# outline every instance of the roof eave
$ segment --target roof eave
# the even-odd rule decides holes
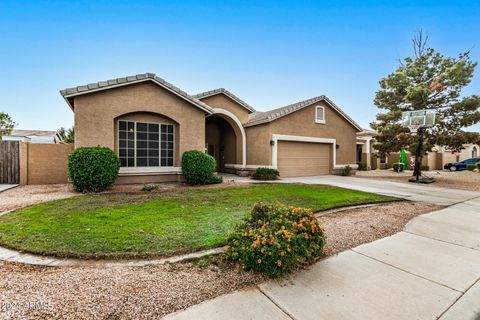
[[[360,132],[364,129],[360,126],[352,119],[339,107],[334,103],[327,97],[322,95],[310,103],[293,111],[282,114],[275,117],[262,119],[257,121],[247,122],[243,127],[249,127],[263,124],[267,123],[272,122],[281,118],[289,115],[319,102],[324,101],[330,105],[333,108],[353,126]]]
[[[197,94],[194,95],[194,97],[200,100],[201,99],[213,96],[220,94],[224,94],[225,95],[252,113],[257,111],[255,109],[229,91],[223,88],[218,88],[220,89],[215,89],[210,91],[204,92]]]
[[[69,106],[73,111],[73,107],[67,98],[73,98],[77,96],[83,95],[116,88],[128,85],[142,83],[142,82],[151,81],[172,93],[184,100],[194,105],[209,114],[213,114],[213,110],[205,104],[205,107],[201,101],[196,102],[197,99],[193,97],[189,99],[185,97],[169,87],[169,86],[156,79],[156,75],[152,77],[148,77],[143,79],[139,79],[122,83],[95,88],[68,94],[66,93],[68,89],[62,90],[61,89],[60,93],[64,98]]]

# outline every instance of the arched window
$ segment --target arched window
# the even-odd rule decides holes
[[[149,123],[123,120],[119,120],[118,124],[119,148],[119,155],[122,167],[170,167],[174,165],[174,126],[171,124]]]
[[[472,158],[477,157],[478,153],[478,151],[476,147],[474,146],[472,149],[472,154],[471,156]]]

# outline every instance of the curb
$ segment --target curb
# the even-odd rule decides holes
[[[372,207],[386,205],[397,202],[410,201],[405,199],[400,199],[402,200],[396,201],[384,202],[369,204],[358,205],[342,207],[341,208],[331,209],[323,211],[315,212],[314,215],[317,218],[328,214],[341,212],[349,210],[353,210]]]
[[[22,253],[18,251],[0,247],[0,261],[11,262],[29,265],[45,266],[50,267],[106,267],[141,267],[151,265],[161,265],[182,262],[193,259],[201,258],[207,256],[219,254],[225,251],[226,247],[222,247],[200,251],[188,254],[181,255],[164,258],[150,259],[115,260],[88,260],[50,257],[26,253]]]

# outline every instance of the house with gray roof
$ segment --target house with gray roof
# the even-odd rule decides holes
[[[88,84],[61,90],[60,93],[74,113],[75,129],[75,147],[104,145],[115,151],[121,160],[121,169],[117,183],[176,181],[181,179],[180,161],[184,152],[190,150],[201,150],[213,156],[217,162],[217,170],[221,172],[244,173],[260,167],[269,167],[278,169],[282,177],[309,176],[333,173],[347,165],[356,168],[357,148],[357,133],[364,130],[337,105],[324,95],[318,96],[268,111],[259,111],[253,106],[226,89],[221,88],[195,94],[190,94],[152,73],[147,73]]]
[[[34,130],[27,130],[13,129],[9,135],[4,135],[0,138],[4,141],[18,141],[34,143],[53,144],[60,143],[61,141],[60,137],[58,136],[56,131]]]

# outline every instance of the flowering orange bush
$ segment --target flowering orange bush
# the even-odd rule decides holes
[[[238,260],[243,264],[244,268],[262,272],[271,277],[277,277],[299,264],[303,264],[312,261],[321,254],[325,241],[325,233],[310,209],[289,207],[281,205],[266,205],[258,202],[253,208],[251,216],[235,227],[228,237],[227,257],[232,260]]]

